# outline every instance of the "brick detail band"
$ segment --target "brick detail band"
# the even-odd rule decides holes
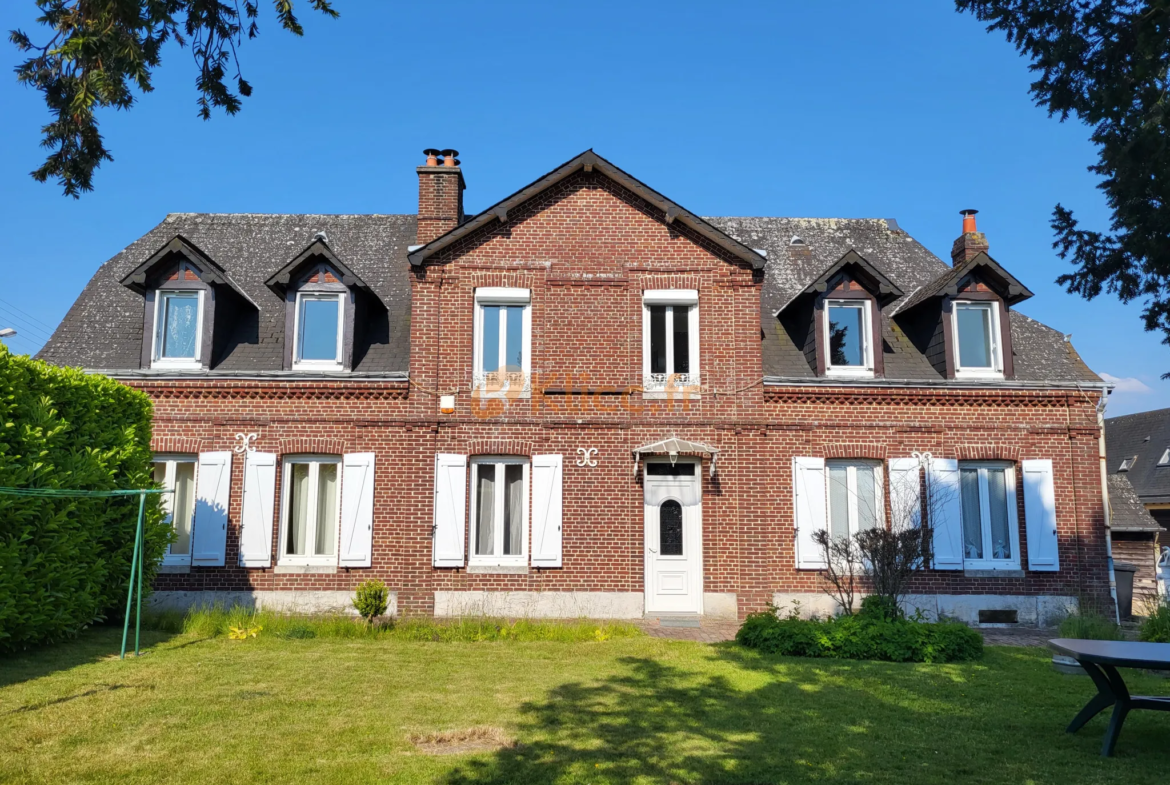
[[[1021,459],[1022,449],[1018,446],[991,444],[962,444],[954,446],[953,450],[956,458],[960,460],[1000,460],[1017,462]]]
[[[281,439],[279,443],[281,454],[316,454],[339,455],[347,452],[347,444],[344,440],[327,438],[302,438]]]
[[[468,455],[515,455],[532,456],[534,451],[532,442],[519,440],[481,439],[475,439],[468,441],[465,448]]]
[[[868,444],[844,443],[842,444],[828,444],[823,447],[823,457],[827,459],[859,458],[863,459],[886,460],[889,446],[885,444]]]
[[[155,453],[200,453],[209,443],[205,440],[187,437],[164,437],[154,436],[151,442],[151,450]]]

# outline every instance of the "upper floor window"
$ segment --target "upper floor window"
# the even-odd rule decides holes
[[[475,302],[473,386],[477,394],[490,397],[528,397],[530,393],[531,347],[531,307],[529,290],[498,287],[484,287],[476,290]]]
[[[956,376],[999,376],[1003,373],[998,302],[970,302],[956,301],[953,305],[953,327],[956,361]]]
[[[869,300],[850,299],[846,300],[828,300],[825,304],[825,329],[824,344],[828,349],[826,356],[826,373],[833,375],[873,375],[873,351],[871,304]]]
[[[699,322],[697,290],[646,290],[643,299],[643,390],[652,394],[674,391],[689,392],[688,387],[696,387],[699,383]]]
[[[294,369],[316,368],[338,369],[342,367],[343,314],[345,298],[344,293],[320,293],[298,292],[296,300],[296,339]]]
[[[960,492],[963,539],[964,566],[976,569],[1018,569],[1020,564],[1019,549],[1019,535],[1016,518],[1015,474],[1012,465],[992,463],[960,462]]]
[[[153,359],[152,366],[199,366],[202,346],[203,300],[203,291],[159,290],[156,299],[155,328]]]

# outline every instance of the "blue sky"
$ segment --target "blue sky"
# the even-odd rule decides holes
[[[0,294],[0,324],[21,330],[9,345],[18,352],[36,351],[100,264],[172,212],[412,213],[417,209],[416,167],[424,147],[458,148],[468,183],[467,209],[476,212],[589,147],[698,214],[892,218],[944,260],[961,225],[958,209],[974,206],[994,255],[1037,294],[1018,309],[1068,334],[1092,369],[1120,380],[1107,409],[1110,415],[1170,406],[1170,349],[1141,327],[1138,302],[1124,307],[1107,294],[1090,303],[1066,293],[1052,281],[1067,268],[1052,250],[1048,219],[1057,201],[1075,210],[1086,227],[1107,229],[1108,211],[1087,166],[1096,159],[1085,126],[1059,123],[1031,103],[1027,65],[1002,38],[940,0],[890,3],[697,2],[489,3],[393,3],[335,0],[342,17],[333,22],[301,8],[307,34],[300,40],[278,29],[265,2],[261,37],[241,47],[243,69],[256,91],[239,116],[197,119],[190,52],[168,49],[155,86],[131,112],[102,114],[102,129],[116,160],[97,173],[96,191],[75,202],[26,175],[40,163],[39,130],[47,117],[38,94],[17,85],[10,72],[20,57],[6,41],[0,48],[0,217],[7,243]],[[0,29],[23,28],[39,41],[32,0],[9,0],[0,6]]]

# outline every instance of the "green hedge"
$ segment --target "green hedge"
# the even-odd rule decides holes
[[[904,662],[944,662],[980,659],[983,652],[982,637],[978,632],[960,623],[924,623],[901,618],[893,620],[859,616],[845,616],[823,620],[818,619],[780,618],[773,612],[750,614],[736,635],[736,640],[742,645],[768,653],[793,656]]]
[[[121,615],[132,554],[139,498],[54,499],[22,498],[0,495],[0,651],[10,651],[65,638],[111,614]],[[151,403],[145,395],[109,379],[11,354],[0,344],[0,486],[98,490],[151,487]],[[147,498],[146,555],[145,579],[149,582],[171,536],[156,495]]]

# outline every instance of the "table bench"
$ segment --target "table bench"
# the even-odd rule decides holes
[[[1074,733],[1099,713],[1112,706],[1113,710],[1101,750],[1102,756],[1111,756],[1129,710],[1140,709],[1170,712],[1170,697],[1131,696],[1117,668],[1122,667],[1145,669],[1170,669],[1170,644],[1124,641],[1104,641],[1060,638],[1049,641],[1050,646],[1057,651],[1075,659],[1092,679],[1098,691],[1067,727],[1067,732]]]

